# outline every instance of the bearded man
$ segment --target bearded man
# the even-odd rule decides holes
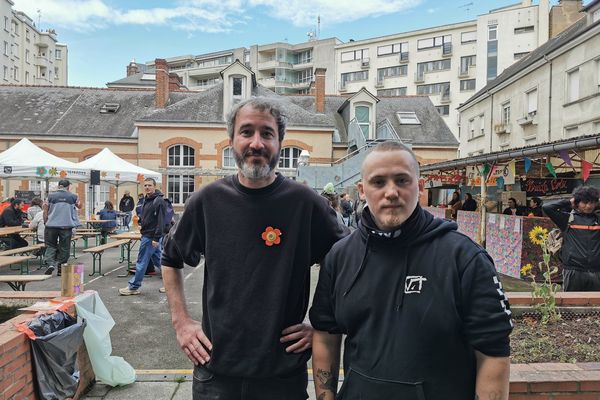
[[[238,169],[236,174],[205,186],[188,200],[182,217],[166,238],[162,257],[163,277],[174,327],[180,347],[194,364],[193,399],[215,398],[227,400],[257,399],[302,400],[307,398],[307,376],[306,363],[309,358],[313,328],[303,323],[309,302],[310,266],[320,261],[335,242],[344,234],[326,200],[309,188],[275,172],[286,127],[285,117],[275,104],[264,98],[253,98],[235,106],[228,118],[228,135]],[[204,256],[204,283],[202,295],[202,322],[195,321],[187,310],[183,289],[183,265],[198,266]]]

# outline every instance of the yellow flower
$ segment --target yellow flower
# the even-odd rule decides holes
[[[548,235],[548,233],[547,229],[539,226],[535,226],[529,233],[529,236],[530,240],[533,244],[542,245],[544,244],[546,239]]]
[[[533,267],[531,263],[528,263],[522,267],[520,271],[521,273],[521,275],[526,276],[529,274]]]

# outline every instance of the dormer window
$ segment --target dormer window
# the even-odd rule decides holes
[[[419,125],[421,124],[415,112],[398,112],[396,113],[399,123],[402,125]]]
[[[370,138],[370,127],[371,123],[370,114],[370,107],[361,105],[355,107],[355,117],[358,124],[366,140]]]

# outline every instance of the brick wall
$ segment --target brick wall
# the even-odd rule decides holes
[[[511,364],[510,400],[600,400],[600,363],[580,363],[576,364],[554,363],[542,363],[538,364]]]
[[[21,322],[31,318],[33,314],[22,314],[15,318],[0,325],[0,400],[15,400],[20,399],[24,400],[35,399],[33,379],[33,365],[31,361],[31,354],[29,340],[25,335],[15,330],[12,324]]]

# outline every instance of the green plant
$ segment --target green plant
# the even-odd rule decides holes
[[[560,289],[560,285],[552,282],[551,278],[558,270],[557,266],[551,267],[550,262],[551,255],[546,244],[548,233],[547,229],[536,225],[529,233],[529,238],[532,243],[540,246],[543,254],[543,261],[539,262],[539,269],[542,274],[543,279],[540,283],[535,281],[536,276],[532,273],[533,265],[527,264],[520,269],[523,276],[528,276],[532,279],[531,283],[532,289],[532,295],[534,299],[539,298],[543,302],[535,304],[535,308],[541,315],[541,323],[545,324],[558,322],[561,318],[560,312],[556,305],[556,294]]]

